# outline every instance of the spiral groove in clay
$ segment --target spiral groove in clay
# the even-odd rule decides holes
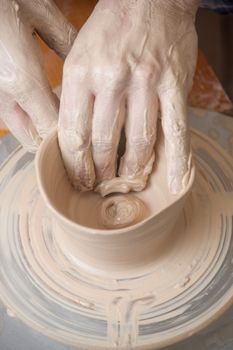
[[[81,203],[83,207],[77,222],[86,212],[86,216],[80,224],[73,223],[59,238],[54,225],[54,212],[46,210],[48,203],[43,200],[38,191],[32,157],[21,149],[17,150],[6,162],[0,171],[0,283],[0,298],[11,310],[30,326],[46,335],[76,348],[99,350],[112,349],[157,349],[183,338],[207,325],[231,304],[233,292],[232,258],[233,254],[232,224],[233,176],[232,160],[210,140],[198,134],[192,133],[192,141],[196,165],[198,170],[195,186],[185,205],[173,231],[165,245],[161,244],[155,260],[152,248],[158,244],[160,229],[167,230],[169,216],[156,214],[156,218],[144,219],[141,225],[120,230],[98,229],[99,225],[85,225],[91,220],[95,209],[99,210],[104,199],[97,194],[83,194],[81,197],[67,185],[56,187],[63,184],[62,167],[57,169],[58,182],[54,182],[54,177],[44,176],[48,190],[53,191],[56,209],[63,208],[64,214],[77,215]],[[166,205],[166,198],[160,190],[163,178],[153,177],[153,183],[160,185],[157,192],[153,192],[153,186],[150,187],[150,197],[146,188],[143,192],[143,198],[139,192],[136,197],[146,204],[146,211],[153,209],[152,213],[159,211],[157,206]],[[100,259],[109,274],[97,274],[96,268]],[[74,197],[64,203],[64,190],[69,188]],[[85,254],[91,267],[87,272],[82,264],[85,260],[81,259]],[[59,227],[66,223],[61,216],[57,223]],[[48,157],[49,170],[54,170],[54,165]],[[136,267],[134,272],[128,263]],[[145,229],[151,225],[151,232]],[[146,259],[151,254],[153,260]],[[89,206],[92,197],[93,207]],[[175,206],[170,207],[172,214]],[[74,254],[70,254],[73,247]]]
[[[103,226],[109,229],[115,229],[125,227],[136,224],[142,220],[144,216],[145,210],[145,204],[141,200],[134,196],[118,195],[120,196],[114,196],[110,197],[103,201],[100,207],[99,214],[99,218]]]

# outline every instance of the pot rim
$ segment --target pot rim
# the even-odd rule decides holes
[[[192,160],[190,174],[187,186],[178,194],[178,198],[173,202],[166,207],[160,210],[158,213],[151,215],[138,223],[133,225],[122,228],[116,229],[97,229],[81,225],[68,218],[63,214],[62,214],[58,208],[56,208],[47,192],[46,191],[43,182],[41,174],[43,159],[45,153],[49,145],[55,138],[58,142],[57,133],[57,127],[41,142],[39,149],[36,154],[35,161],[35,165],[37,181],[38,186],[39,190],[45,204],[56,218],[69,227],[69,228],[79,230],[89,234],[96,235],[117,235],[134,232],[136,230],[157,217],[162,215],[166,211],[179,202],[187,196],[191,189],[194,183],[196,171]]]

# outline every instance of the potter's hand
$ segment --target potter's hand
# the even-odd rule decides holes
[[[156,136],[156,126],[160,101],[162,123],[165,139],[169,187],[172,193],[179,192],[185,184],[190,168],[190,150],[187,130],[186,109],[187,95],[190,89],[196,62],[197,42],[194,20],[199,0],[100,0],[93,13],[80,32],[65,63],[59,123],[59,141],[65,165],[74,186],[81,190],[92,189],[94,184],[100,184],[97,188],[103,195],[113,191],[126,192],[130,190],[140,190],[144,188],[154,160],[154,147]],[[125,123],[126,150],[119,167],[119,177],[116,179],[116,158],[121,129]],[[125,104],[127,106],[125,118],[124,110]]]
[[[76,31],[66,20],[52,1],[48,0],[19,0],[15,1],[11,0],[0,0],[0,117],[2,117],[5,123],[26,149],[32,151],[36,150],[40,141],[57,122],[58,114],[58,102],[49,85],[41,64],[39,49],[36,42],[34,32],[38,33],[49,45],[52,48],[63,57],[67,55],[76,35]]]

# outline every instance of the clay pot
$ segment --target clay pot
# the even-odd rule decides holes
[[[192,169],[188,184],[184,191],[178,195],[170,194],[167,186],[165,153],[162,137],[157,146],[156,164],[147,187],[144,191],[125,195],[113,195],[105,199],[95,192],[81,193],[73,189],[69,182],[62,160],[58,144],[57,134],[55,130],[51,135],[44,140],[41,145],[36,157],[36,170],[39,190],[53,220],[53,237],[64,256],[81,268],[90,273],[113,278],[121,278],[138,275],[145,267],[149,270],[160,253],[162,246],[166,245],[172,234],[172,230],[181,212],[194,181],[195,175],[194,166]],[[133,211],[134,218],[131,223],[126,223],[127,227],[111,229],[105,227],[106,221],[103,213],[110,204],[108,222],[116,210],[119,199],[121,200],[119,219],[121,214],[125,217],[130,216]],[[124,211],[124,198],[127,206]],[[129,201],[131,204],[127,207]]]

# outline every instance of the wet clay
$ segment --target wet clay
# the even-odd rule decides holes
[[[192,169],[188,184],[184,191],[177,195],[171,194],[167,185],[166,172],[165,150],[162,133],[159,138],[156,148],[158,152],[156,156],[156,163],[147,188],[140,192],[124,194],[118,193],[108,193],[118,190],[117,186],[111,186],[104,188],[108,195],[104,197],[92,191],[88,192],[82,192],[75,190],[68,180],[59,149],[56,131],[48,139],[44,141],[38,154],[36,163],[39,187],[42,195],[52,212],[53,217],[55,238],[64,253],[77,260],[87,272],[94,271],[99,275],[117,278],[128,276],[129,272],[133,275],[138,274],[140,270],[153,263],[156,256],[160,252],[160,248],[166,244],[170,233],[181,211],[194,180],[194,166]],[[120,183],[120,190],[124,189],[125,183]]]
[[[58,172],[52,181],[48,181],[51,190],[58,202],[53,205],[40,196],[36,182],[34,166],[31,158],[20,149],[6,163],[0,172],[0,253],[1,267],[0,272],[1,298],[14,313],[32,327],[64,343],[87,349],[155,349],[176,341],[199,329],[222,311],[230,300],[233,292],[232,262],[232,202],[233,190],[231,181],[233,177],[232,160],[218,147],[208,139],[198,134],[192,134],[192,142],[197,169],[196,182],[190,195],[173,230],[159,237],[158,232],[167,227],[169,212],[164,219],[157,206],[156,221],[149,215],[141,221],[125,228],[109,229],[94,228],[68,221],[57,214],[60,207],[72,217],[79,208],[67,201],[59,204],[62,197],[56,192],[65,190],[65,186],[58,189],[56,185],[59,178],[62,184],[62,173]],[[103,199],[99,194],[92,194],[108,205],[111,196]],[[141,198],[134,194],[142,202],[150,208],[146,197]],[[88,209],[85,220],[93,215],[92,210]],[[159,203],[159,189],[153,202]],[[161,224],[161,230],[155,225],[158,220]],[[150,223],[155,230],[149,230]],[[58,230],[66,230],[66,235]]]

